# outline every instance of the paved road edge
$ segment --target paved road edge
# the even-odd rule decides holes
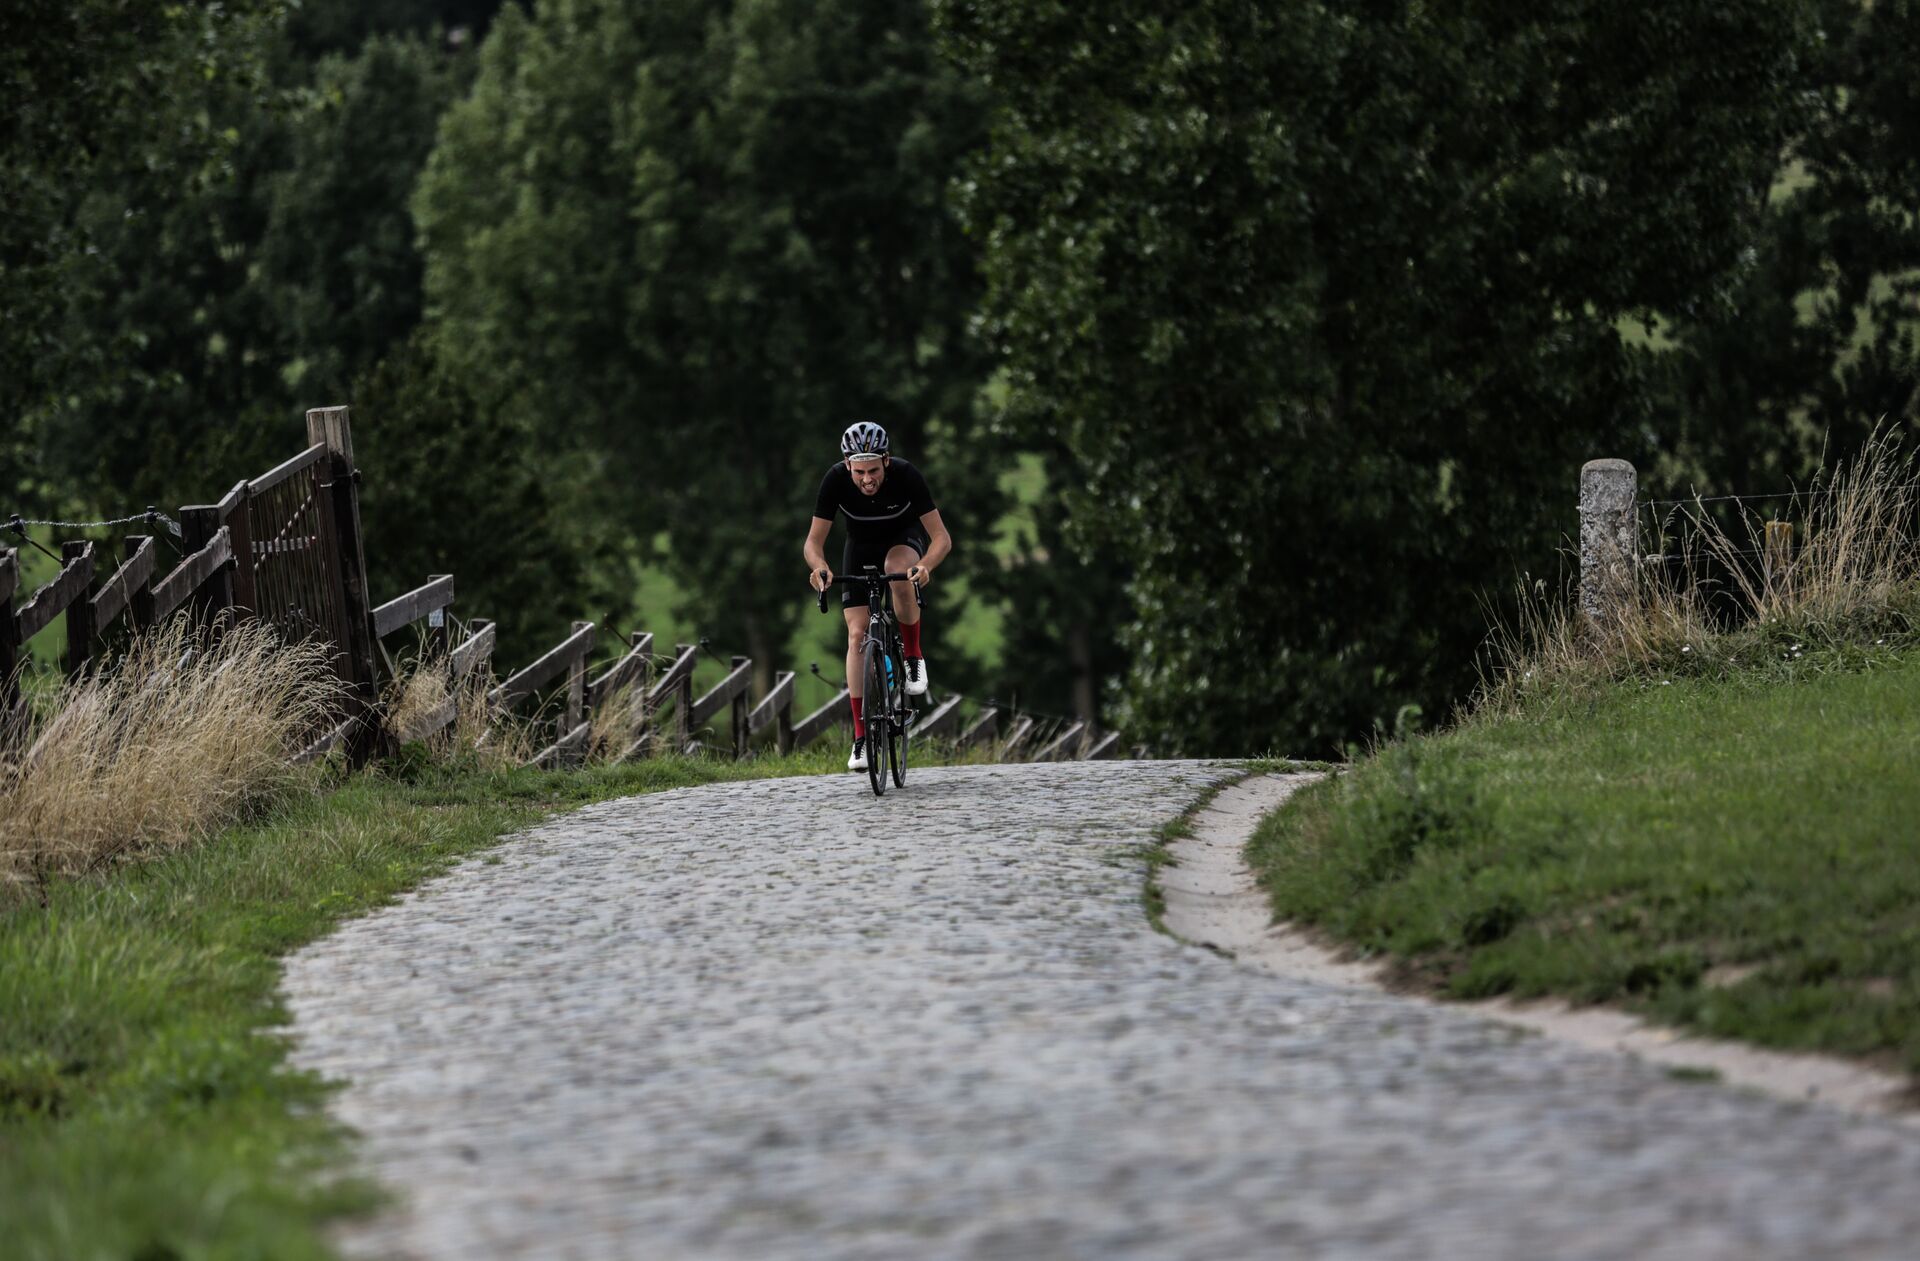
[[[1151,875],[1164,902],[1163,926],[1177,938],[1223,952],[1244,966],[1293,979],[1386,992],[1379,967],[1341,957],[1300,927],[1272,921],[1269,901],[1244,858],[1245,846],[1259,820],[1320,773],[1253,775],[1225,787],[1193,817],[1190,836],[1167,844],[1172,860]],[[1796,1102],[1815,1102],[1857,1115],[1883,1117],[1920,1127],[1920,1111],[1913,1105],[1914,1083],[1903,1075],[1877,1070],[1835,1057],[1770,1051],[1732,1042],[1702,1038],[1649,1023],[1632,1014],[1601,1007],[1576,1008],[1559,1001],[1521,1003],[1495,1000],[1447,1005],[1588,1049],[1632,1055],[1676,1070],[1714,1073],[1729,1085]],[[1438,1004],[1438,1000],[1395,993],[1404,1002]]]

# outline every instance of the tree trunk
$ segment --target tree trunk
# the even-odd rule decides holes
[[[751,696],[756,699],[765,696],[771,689],[775,664],[773,647],[766,632],[763,619],[751,614],[745,620],[746,654],[751,658],[753,689]]]
[[[1068,635],[1069,660],[1073,673],[1072,693],[1075,718],[1091,722],[1097,717],[1095,707],[1095,683],[1093,675],[1090,635],[1085,621],[1074,624]]]

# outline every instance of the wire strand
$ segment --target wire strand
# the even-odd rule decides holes
[[[182,529],[177,521],[153,507],[142,513],[120,518],[92,521],[77,521],[29,519],[13,514],[7,523],[8,528],[18,529],[29,525],[46,526],[65,529],[89,529],[106,528],[135,523],[151,524],[157,521],[165,524],[169,533],[177,537],[182,537]]]
[[[1830,490],[1806,490],[1752,495],[1728,495],[1680,499],[1648,500],[1639,501],[1641,507],[1678,506],[1722,502],[1739,502],[1784,499],[1796,499],[1822,497],[1832,494]]]

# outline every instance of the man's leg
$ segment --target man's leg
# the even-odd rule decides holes
[[[861,671],[861,649],[868,631],[870,616],[868,608],[863,604],[842,608],[847,628],[848,642],[845,664],[847,685],[850,694],[852,716],[856,741],[865,736]]]
[[[892,603],[901,631],[903,654],[907,660],[907,691],[913,695],[923,695],[927,688],[927,677],[922,646],[921,610],[912,582],[898,581],[892,584]],[[886,572],[906,572],[922,558],[915,548],[900,543],[889,550],[886,562]]]

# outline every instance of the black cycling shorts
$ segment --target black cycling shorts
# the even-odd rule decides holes
[[[931,542],[924,525],[914,521],[892,537],[880,541],[859,543],[849,538],[844,548],[840,576],[857,576],[870,571],[876,573],[883,572],[887,554],[895,546],[904,545],[914,550],[918,556],[924,557]],[[843,607],[864,605],[867,597],[864,587],[841,584],[841,599]]]

